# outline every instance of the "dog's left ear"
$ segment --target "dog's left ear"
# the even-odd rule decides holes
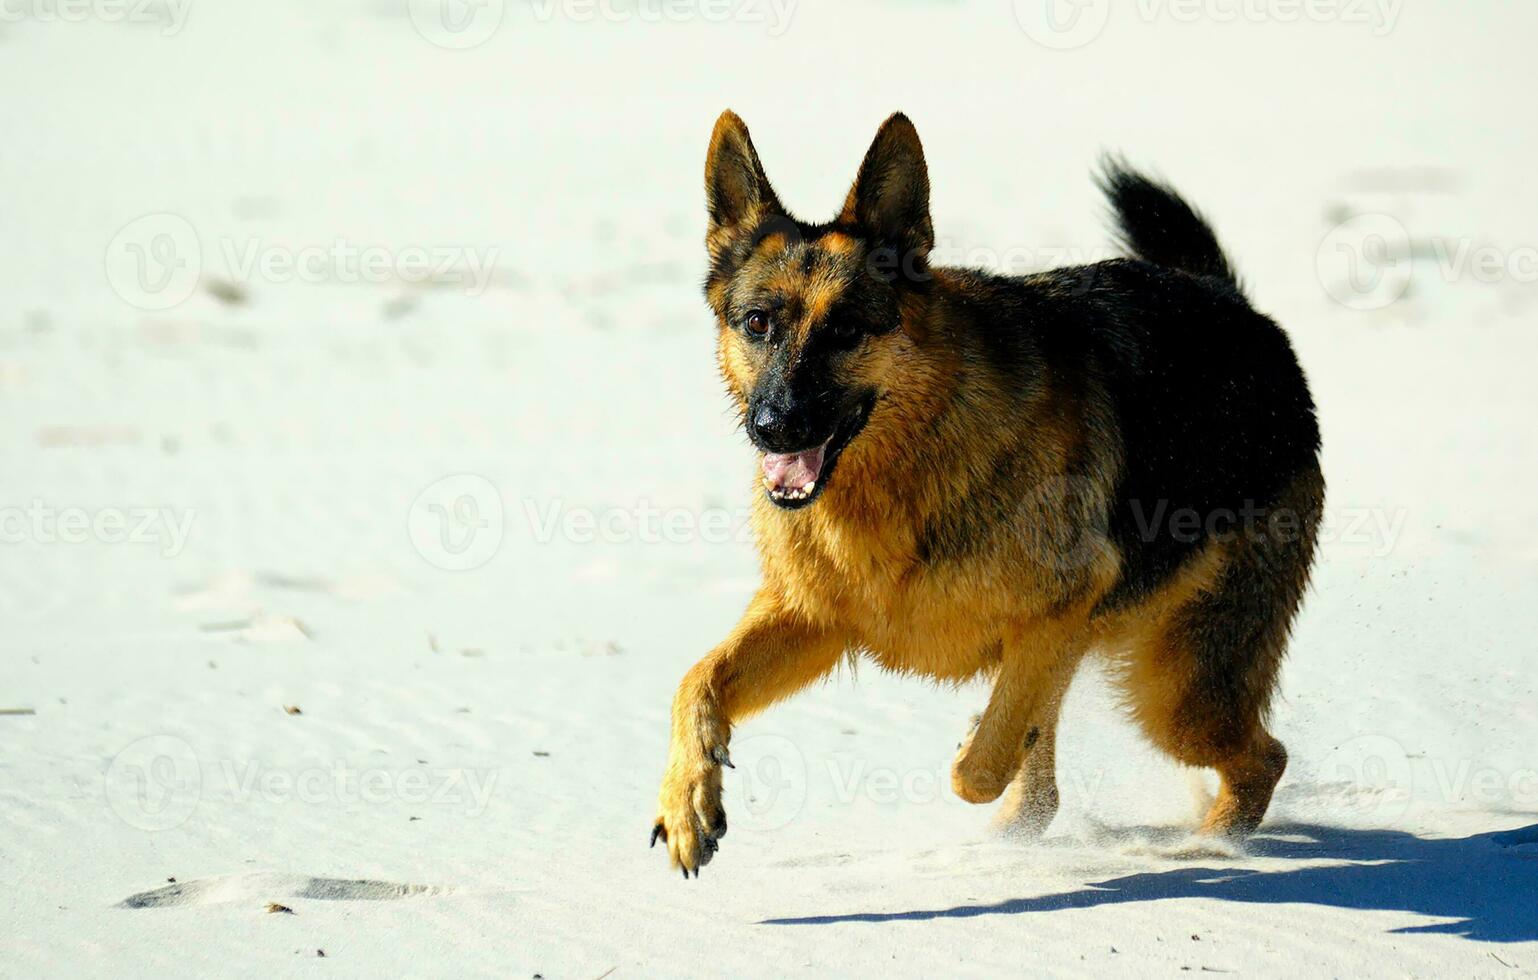
[[[892,115],[882,125],[864,159],[838,220],[842,224],[853,225],[871,237],[912,257],[925,258],[934,246],[934,234],[929,209],[929,184],[923,150],[915,127],[908,117],[899,112]]]

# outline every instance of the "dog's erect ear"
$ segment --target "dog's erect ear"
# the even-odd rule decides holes
[[[744,121],[728,109],[720,115],[714,127],[706,162],[705,179],[709,224],[706,241],[716,241],[720,232],[782,210],[764,171]]]
[[[934,244],[934,233],[929,211],[929,184],[923,150],[915,127],[905,114],[895,113],[883,123],[866,155],[838,220],[842,224],[852,225],[885,244],[920,257],[927,256]]]

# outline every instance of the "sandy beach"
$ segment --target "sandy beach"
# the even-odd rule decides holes
[[[1135,975],[1517,976],[1538,974],[1538,525],[1531,517],[1538,401],[1538,193],[1529,102],[1538,9],[1524,5],[1320,4],[1088,4],[1079,27],[1050,34],[1027,4],[741,1],[665,14],[658,5],[485,2],[448,26],[431,3],[207,3],[86,5],[79,17],[30,1],[0,21],[0,186],[0,815],[0,975],[368,975],[536,977]],[[835,210],[880,119],[900,108],[918,124],[929,160],[939,261],[1021,271],[1114,255],[1090,169],[1110,149],[1168,178],[1209,215],[1255,303],[1288,329],[1319,404],[1330,498],[1321,554],[1285,669],[1273,725],[1292,759],[1262,832],[1241,848],[1192,837],[1211,775],[1183,770],[1142,741],[1098,669],[1071,688],[1060,739],[1061,811],[1042,842],[1005,840],[950,790],[949,764],[986,687],[949,688],[860,668],[747,722],[735,735],[726,789],[732,831],[700,880],[686,883],[648,843],[677,679],[732,626],[758,581],[747,513],[754,457],[722,396],[705,302],[701,168],[712,121],[728,104],[745,118],[786,205],[809,217]]]

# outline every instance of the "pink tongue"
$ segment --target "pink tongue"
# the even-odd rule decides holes
[[[798,453],[782,454],[772,453],[766,454],[763,460],[763,474],[776,490],[800,490],[817,481],[824,460],[825,445]]]

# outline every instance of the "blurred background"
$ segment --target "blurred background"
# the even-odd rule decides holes
[[[930,166],[939,261],[1020,272],[1112,256],[1090,169],[1109,150],[1169,179],[1210,217],[1256,303],[1290,330],[1321,407],[1331,522],[1277,713],[1295,762],[1278,802],[1281,817],[1473,833],[1495,814],[1538,812],[1538,780],[1523,782],[1538,727],[1531,668],[1538,533],[1531,518],[1538,212],[1530,112],[1538,8],[1530,4],[1163,2],[386,0],[242,4],[223,0],[6,0],[0,26],[0,621],[0,813],[16,835],[0,873],[47,896],[40,906],[102,906],[172,876],[261,868],[541,891],[560,880],[566,908],[601,909],[640,930],[641,902],[615,913],[605,882],[667,878],[641,847],[665,750],[667,704],[680,674],[727,631],[757,581],[744,519],[754,464],[715,378],[713,322],[703,302],[703,154],[714,118],[729,105],[745,118],[781,199],[802,218],[833,214],[879,121],[900,108],[918,124]],[[899,838],[937,846],[981,835],[986,818],[937,787],[885,796],[850,790],[873,768],[942,773],[981,689],[948,690],[866,674],[814,692],[742,730],[797,788],[766,805],[745,775],[727,854],[742,870],[881,818]],[[1179,822],[1191,807],[1174,767],[1144,747],[1094,676],[1075,687],[1064,732],[1065,825]],[[240,766],[270,771],[471,771],[496,779],[486,801],[438,808],[393,795],[294,806],[292,793],[241,790]],[[31,964],[71,947],[58,923],[42,914],[20,932]],[[1489,799],[1426,767],[1497,772]],[[112,919],[98,955],[130,949],[127,927]],[[645,947],[627,925],[588,949]]]

